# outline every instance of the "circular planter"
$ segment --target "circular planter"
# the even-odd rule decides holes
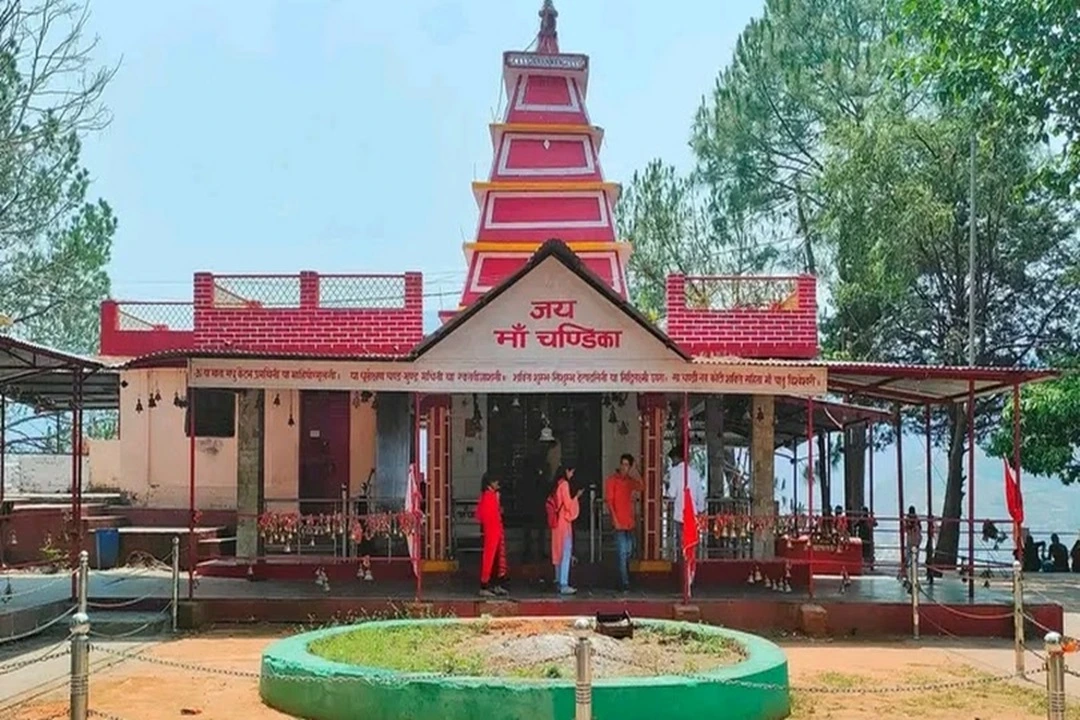
[[[271,707],[308,720],[562,720],[574,717],[574,682],[570,680],[542,680],[495,677],[458,677],[412,673],[328,661],[307,651],[311,642],[336,634],[357,631],[371,631],[420,624],[447,624],[476,622],[462,619],[427,619],[371,622],[304,633],[273,643],[262,654],[260,696]],[[763,638],[717,627],[658,620],[634,620],[638,626],[661,626],[723,636],[742,646],[746,657],[737,663],[687,677],[677,676],[630,677],[595,680],[592,691],[593,720],[696,720],[719,713],[728,720],[780,720],[790,713],[787,660],[780,647]]]

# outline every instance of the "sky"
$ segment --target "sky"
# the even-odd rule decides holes
[[[478,212],[469,182],[487,177],[492,151],[488,127],[500,102],[502,51],[526,49],[537,33],[541,0],[227,0],[187,0],[171,3],[106,0],[92,3],[88,32],[99,37],[98,61],[120,67],[104,98],[115,118],[108,128],[84,141],[84,161],[93,178],[92,193],[109,201],[119,219],[110,268],[114,297],[121,300],[190,299],[193,272],[424,272],[428,312],[456,305],[465,270],[461,244],[474,238]],[[693,114],[731,54],[740,31],[762,8],[762,0],[556,0],[561,50],[591,55],[588,107],[593,122],[606,128],[601,160],[607,178],[623,183],[655,156],[689,169],[688,135]]]

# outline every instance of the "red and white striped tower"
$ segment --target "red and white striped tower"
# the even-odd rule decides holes
[[[480,214],[475,242],[465,244],[468,274],[458,310],[465,308],[522,266],[547,238],[560,238],[581,258],[585,265],[621,295],[626,296],[625,268],[631,244],[616,241],[613,212],[620,186],[605,181],[598,161],[603,131],[590,123],[586,105],[589,59],[586,55],[561,53],[558,46],[557,13],[551,0],[546,0],[540,12],[540,28],[533,51],[504,53],[503,64],[506,106],[502,121],[491,125],[494,156],[488,180],[472,183]]]

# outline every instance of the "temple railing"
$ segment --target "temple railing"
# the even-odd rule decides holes
[[[100,338],[100,350],[102,355],[114,357],[128,357],[192,347],[194,332],[194,305],[189,302],[149,302],[106,300],[100,306],[101,333]]]
[[[748,358],[775,358],[808,359],[818,356],[816,280],[813,276],[695,276],[671,275],[666,281],[666,330],[672,338],[692,354],[702,356],[736,356]]]

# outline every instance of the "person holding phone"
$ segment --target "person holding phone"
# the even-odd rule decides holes
[[[571,483],[575,473],[575,468],[560,466],[555,473],[554,486],[546,502],[546,512],[551,535],[551,557],[555,572],[556,585],[560,594],[569,596],[577,592],[569,583],[569,575],[573,546],[573,523],[578,517],[580,510],[579,500],[583,490],[571,491]]]

